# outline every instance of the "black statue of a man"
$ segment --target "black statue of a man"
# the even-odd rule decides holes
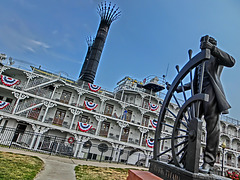
[[[205,64],[205,68],[203,80],[202,93],[209,94],[209,101],[202,104],[200,108],[200,116],[204,115],[204,118],[206,122],[206,129],[207,133],[206,142],[206,146],[204,154],[203,164],[200,168],[199,171],[203,173],[210,173],[211,170],[216,160],[216,156],[218,149],[219,143],[220,129],[219,116],[222,112],[222,114],[227,114],[228,110],[231,106],[229,104],[226,99],[220,79],[221,74],[224,66],[229,67],[233,67],[235,63],[235,59],[231,56],[217,47],[217,41],[213,38],[208,36],[201,37],[200,49],[210,49],[212,57]],[[200,65],[197,68],[195,73],[194,84],[195,88],[197,85],[199,80],[198,75],[201,70]]]
[[[200,47],[203,51],[203,49],[209,49],[211,52],[211,58],[205,62],[205,66],[204,68],[200,65],[196,68],[193,83],[195,93],[198,93],[199,89],[200,79],[203,68],[204,70],[202,88],[202,92],[209,95],[209,102],[203,102],[200,107],[199,110],[200,117],[204,115],[204,117],[206,124],[207,137],[206,138],[206,146],[204,154],[203,164],[200,168],[199,171],[203,173],[210,173],[211,170],[216,160],[216,155],[218,150],[219,142],[220,131],[219,114],[228,114],[228,109],[231,107],[227,101],[224,92],[220,79],[221,74],[224,66],[229,67],[233,67],[235,63],[235,59],[231,56],[217,47],[217,41],[213,38],[206,35],[201,38],[200,43]],[[187,90],[191,89],[191,84],[189,83],[184,85],[184,89]],[[176,92],[181,92],[183,87],[178,87]]]

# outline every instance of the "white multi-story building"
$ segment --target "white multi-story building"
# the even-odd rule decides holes
[[[158,119],[158,116],[164,96],[161,92],[163,88],[163,82],[156,78],[148,82],[143,83],[129,77],[126,77],[116,84],[118,85],[113,92],[106,91],[102,88],[85,83],[79,86],[74,81],[57,75],[35,67],[31,67],[33,71],[29,71],[11,66],[1,64],[0,69],[1,74],[0,91],[0,99],[1,103],[0,116],[0,143],[9,146],[13,145],[25,148],[39,151],[63,154],[73,156],[77,158],[85,158],[99,160],[123,162],[133,164],[148,166],[153,150],[146,140],[154,139],[155,128],[153,120]],[[222,117],[220,144],[225,141],[226,145],[224,153],[224,167],[227,169],[238,170],[240,167],[240,122],[228,117]],[[221,171],[222,161],[222,148],[219,146],[219,152],[217,157],[216,170]],[[151,83],[161,88],[155,91],[149,90],[146,85]],[[170,147],[170,143],[162,141],[161,147],[162,152]],[[174,120],[170,114],[166,120],[168,124],[173,124]],[[204,149],[205,141],[205,130],[202,131],[202,146]],[[176,105],[172,103],[172,111],[177,111],[178,109]],[[167,161],[171,155],[169,152],[168,157],[162,157],[162,161]],[[163,133],[169,133],[167,127]]]

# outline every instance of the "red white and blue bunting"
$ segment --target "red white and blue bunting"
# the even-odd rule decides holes
[[[160,107],[157,105],[149,103],[149,108],[150,106],[151,111],[155,111]]]
[[[4,85],[8,86],[12,86],[18,83],[20,83],[20,81],[16,79],[3,75],[1,75],[1,80]]]
[[[157,124],[158,121],[155,119],[151,120],[150,121],[151,125],[155,128],[156,128]]]
[[[0,101],[0,109],[4,109],[5,107],[9,105],[9,103],[8,102]]]
[[[99,105],[91,102],[85,101],[84,100],[84,104],[86,108],[87,109],[89,110],[93,110]]]
[[[147,146],[150,148],[153,148],[154,146],[154,139],[146,139]]]
[[[96,92],[100,90],[102,88],[100,86],[94,85],[90,83],[88,83],[89,89],[94,92]]]
[[[78,127],[80,131],[85,132],[89,131],[92,127],[93,126],[85,123],[79,122],[78,123]]]

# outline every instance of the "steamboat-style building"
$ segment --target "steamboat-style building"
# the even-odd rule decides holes
[[[84,82],[81,86],[72,80],[60,76],[35,67],[31,67],[33,71],[29,71],[11,66],[0,64],[1,79],[0,86],[0,94],[1,106],[0,115],[1,123],[0,140],[1,144],[8,145],[13,144],[25,148],[45,152],[53,151],[53,143],[55,143],[54,152],[60,154],[66,151],[63,147],[67,148],[71,155],[77,158],[99,159],[108,160],[111,156],[111,161],[124,162],[131,164],[139,164],[147,167],[152,154],[152,150],[151,143],[154,137],[155,126],[164,96],[160,91],[164,88],[163,84],[164,80],[160,80],[156,77],[144,83],[128,77],[123,78],[117,85],[113,92],[107,91],[100,87]],[[224,168],[236,170],[240,168],[240,122],[228,117],[222,117],[221,126],[221,135],[220,144],[225,141],[226,145],[224,153]],[[221,170],[222,158],[222,149],[220,146],[217,158],[216,168]],[[162,151],[169,148],[171,144],[163,142],[161,146]],[[205,141],[205,130],[202,131],[202,146],[204,149]],[[174,120],[169,113],[169,117],[166,120],[168,124],[173,124]],[[92,147],[90,152],[86,146],[86,142],[91,142]],[[171,157],[171,153],[167,156],[162,158],[163,161],[167,161]],[[177,111],[178,109],[176,105],[172,103],[172,111]],[[106,149],[103,154],[99,149],[99,144]],[[16,128],[15,132],[9,133],[8,128]],[[157,91],[152,91],[152,86],[158,87]],[[167,127],[164,132],[168,133]],[[62,140],[55,140],[60,137]]]

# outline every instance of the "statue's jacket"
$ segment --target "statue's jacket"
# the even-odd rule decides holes
[[[223,113],[224,114],[228,113],[227,109],[232,108],[226,99],[226,97],[223,88],[220,78],[222,71],[224,66],[229,67],[233,67],[235,63],[235,59],[227,53],[223,51],[216,47],[215,46],[211,53],[211,58],[206,62],[205,66],[207,75],[213,89],[214,90],[218,108],[219,112]],[[196,84],[197,69],[195,72],[194,83],[195,88],[197,83]],[[204,83],[210,83],[208,82],[203,82],[203,87],[204,85]]]

